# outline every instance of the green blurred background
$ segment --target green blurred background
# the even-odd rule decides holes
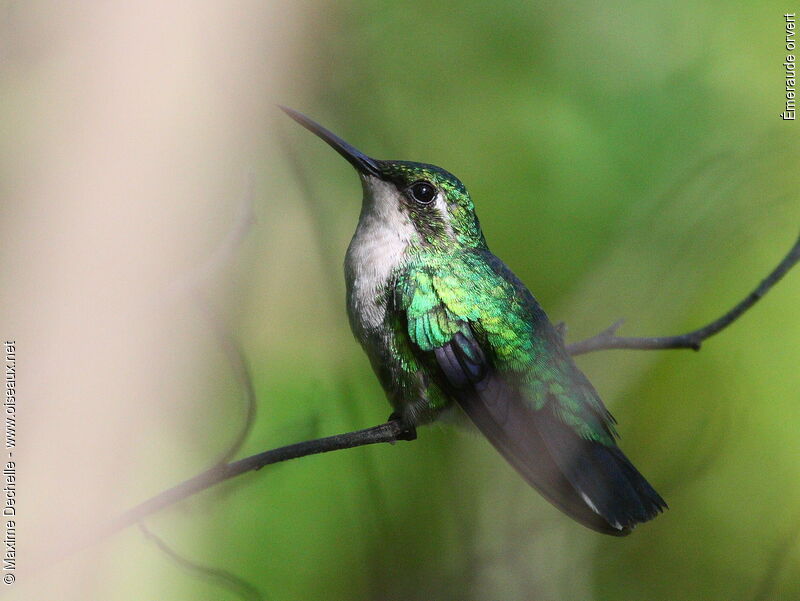
[[[629,335],[677,334],[715,318],[751,290],[791,245],[800,227],[797,123],[782,121],[784,6],[778,3],[548,3],[515,2],[413,3],[357,2],[316,7],[307,42],[306,89],[285,100],[374,156],[434,162],[456,173],[472,192],[489,245],[526,282],[553,319],[567,322],[570,340],[593,334],[621,317]],[[749,315],[706,344],[702,352],[602,352],[579,360],[620,422],[623,448],[665,496],[671,511],[623,540],[607,539],[578,527],[541,500],[483,440],[442,427],[422,428],[417,443],[356,450],[279,467],[244,486],[208,520],[219,525],[229,510],[243,516],[212,535],[236,559],[226,565],[280,599],[800,599],[800,373],[800,279],[795,272]],[[286,133],[313,196],[308,205],[289,171],[271,179],[287,191],[253,262],[254,286],[242,319],[264,406],[248,450],[377,423],[388,414],[379,387],[345,326],[341,261],[359,212],[359,185],[348,164],[306,132],[287,122]]]
[[[526,282],[554,320],[567,322],[570,340],[590,335],[623,317],[626,335],[676,334],[712,320],[751,290],[789,248],[800,227],[797,126],[777,117],[782,108],[784,4],[575,2],[564,5],[525,2],[401,3],[368,1],[310,5],[302,68],[283,103],[302,110],[373,156],[432,162],[453,171],[466,183],[476,203],[489,245]],[[193,556],[246,578],[272,599],[577,599],[652,600],[800,598],[800,305],[800,274],[794,273],[745,318],[707,343],[702,352],[601,352],[579,360],[620,422],[623,448],[668,500],[671,510],[622,541],[585,531],[541,500],[482,439],[442,427],[423,428],[416,443],[358,449],[277,466],[197,501],[207,509],[187,519],[207,536],[208,548]],[[298,166],[278,160],[257,172],[261,221],[247,247],[238,316],[260,399],[258,420],[244,452],[380,423],[390,412],[368,363],[347,329],[341,263],[361,205],[359,184],[350,167],[322,143],[286,119],[264,156],[291,148]],[[216,596],[197,584],[195,599]]]
[[[587,337],[624,317],[623,335],[673,335],[708,323],[745,296],[788,250],[800,229],[797,123],[782,121],[785,3],[466,2],[462,3],[343,1],[302,5],[294,68],[285,87],[260,108],[268,122],[242,160],[255,171],[257,221],[231,270],[236,289],[221,294],[252,369],[259,400],[257,421],[240,455],[319,436],[358,429],[384,421],[391,410],[345,320],[342,260],[359,213],[361,187],[351,168],[333,151],[271,107],[278,102],[305,112],[372,156],[432,162],[457,174],[473,195],[489,246],[528,285],[554,321],[567,323],[569,341]],[[705,344],[702,351],[602,351],[578,359],[620,424],[621,446],[670,504],[670,511],[620,541],[584,529],[541,500],[482,438],[443,425],[421,428],[418,441],[336,452],[271,467],[198,496],[153,518],[150,526],[187,557],[244,578],[272,600],[713,600],[800,599],[800,272],[792,273],[746,316]],[[106,599],[140,598],[141,573],[161,573],[158,599],[237,599],[230,590],[173,564],[132,529],[115,542],[140,569],[117,566],[106,583]],[[242,421],[240,394],[217,350],[210,352],[217,366],[184,434],[188,476],[227,444]],[[233,200],[210,229],[222,235],[235,217]],[[170,484],[151,468],[149,492]],[[237,190],[237,171],[224,184]]]

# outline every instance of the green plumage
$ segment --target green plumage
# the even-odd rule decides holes
[[[445,254],[423,252],[411,262],[397,270],[394,312],[405,313],[406,329],[402,330],[403,320],[391,316],[395,337],[407,339],[421,351],[428,352],[449,343],[457,332],[474,337],[496,371],[523,391],[523,397],[534,410],[550,410],[582,437],[609,445],[614,444],[612,419],[589,382],[575,366],[543,311],[509,270],[495,258],[488,259],[488,249],[473,249]],[[393,375],[397,378],[415,379],[414,367],[401,362]],[[436,398],[437,408],[442,402]]]
[[[472,201],[463,184],[446,170],[427,164],[372,159],[301,114],[285,108],[289,115],[330,144],[360,172],[364,190],[361,216],[345,259],[348,315],[355,336],[362,345],[399,419],[411,428],[437,419],[443,412],[460,407],[511,465],[553,504],[589,528],[616,536],[627,534],[638,523],[652,519],[667,506],[616,445],[614,421],[591,384],[569,356],[560,337],[530,292],[487,247]]]

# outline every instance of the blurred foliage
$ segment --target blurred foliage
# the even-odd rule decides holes
[[[675,334],[712,320],[751,290],[789,248],[800,226],[797,126],[782,120],[784,3],[721,3],[521,2],[404,3],[364,1],[308,3],[303,65],[282,103],[299,108],[371,155],[436,163],[461,176],[476,202],[488,243],[528,285],[554,320],[568,323],[570,340],[592,334],[622,316],[628,335]],[[792,273],[752,312],[706,344],[701,352],[601,352],[579,360],[620,422],[623,448],[672,506],[666,514],[622,540],[604,538],[573,523],[539,498],[483,440],[441,425],[422,428],[417,442],[346,451],[279,465],[197,497],[187,517],[175,509],[153,520],[164,532],[204,532],[191,557],[243,577],[275,600],[342,599],[635,600],[800,598],[800,374],[800,273]],[[278,136],[264,141],[258,175],[260,220],[238,266],[243,295],[234,304],[260,399],[257,423],[243,454],[308,438],[366,427],[384,420],[391,410],[346,324],[341,262],[359,212],[360,186],[350,167],[321,142],[286,119]],[[175,579],[193,599],[221,599],[227,594],[176,570]],[[210,405],[198,423],[236,421],[235,393]],[[236,429],[220,427],[220,442]]]

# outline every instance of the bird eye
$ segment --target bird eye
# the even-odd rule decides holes
[[[429,204],[435,199],[437,192],[435,187],[430,183],[426,181],[419,181],[410,186],[409,191],[412,198],[417,202],[421,204]]]

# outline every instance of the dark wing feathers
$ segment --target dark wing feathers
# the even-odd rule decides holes
[[[585,502],[604,518],[607,523],[622,534],[629,532],[632,527],[656,516],[664,506],[663,501],[632,465],[618,447],[606,445],[577,437],[573,431],[556,420],[545,423],[541,420],[535,420],[538,431],[557,466]]]
[[[667,506],[663,500],[612,441],[608,444],[581,435],[558,415],[559,402],[552,398],[537,410],[509,374],[500,373],[482,347],[469,320],[450,315],[449,308],[433,305],[429,297],[423,297],[408,312],[409,335],[420,354],[434,357],[440,372],[439,382],[459,404],[479,429],[516,470],[551,503],[582,524],[599,532],[617,536],[627,535],[636,524],[653,518]],[[611,428],[613,419],[598,400],[599,407],[587,407],[587,419],[600,419]],[[504,277],[527,295],[526,301],[533,304],[538,313],[533,318],[546,321],[546,317],[522,284],[509,272]],[[413,290],[405,290],[402,309],[408,308],[412,300]],[[575,368],[579,384],[595,392],[583,375]],[[424,276],[421,280],[429,296],[433,292]],[[551,344],[561,345],[561,340],[551,340]]]
[[[466,413],[487,438],[517,471],[550,502],[579,522],[596,531],[617,536],[627,535],[635,524],[655,517],[663,505],[661,499],[618,449],[579,437],[548,410],[532,411],[529,404],[485,365],[486,374],[479,382],[483,390],[478,390],[468,375],[470,368],[462,364],[463,358],[457,345],[450,343],[435,352],[441,366],[444,358],[447,366],[442,368],[452,388],[452,393]]]

